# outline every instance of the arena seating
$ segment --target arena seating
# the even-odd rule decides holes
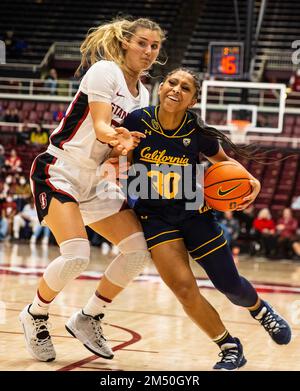
[[[300,4],[298,0],[287,0],[283,1],[273,0],[269,0],[266,10],[258,43],[258,52],[264,54],[265,50],[274,49],[278,51],[286,49],[291,50],[291,44],[300,34],[300,27],[299,23],[300,13]]]
[[[91,0],[84,1],[76,0],[65,1],[62,3],[58,0],[33,1],[29,0],[17,0],[13,2],[6,0],[0,1],[0,22],[2,33],[13,28],[16,38],[24,40],[28,44],[28,48],[18,60],[18,62],[29,63],[40,63],[54,41],[81,41],[85,36],[89,28],[97,26],[106,21],[110,20],[118,15],[127,15],[143,17],[149,17],[158,22],[164,30],[169,30],[175,20],[180,8],[180,0],[154,0],[150,1],[140,0],[130,0],[125,2],[119,1],[109,1],[105,0],[96,2]],[[8,58],[8,62],[15,60]]]
[[[234,2],[231,0],[211,0],[205,2],[201,16],[199,18],[189,42],[181,65],[187,66],[195,71],[201,71],[205,68],[206,56],[209,41],[238,41],[234,15]],[[244,39],[245,34],[246,4],[246,0],[238,1],[239,7],[241,27],[241,39]]]
[[[0,99],[0,104],[4,110],[17,108],[19,117],[21,122],[40,123],[38,122],[43,121],[43,124],[51,125],[56,122],[54,118],[54,113],[58,111],[61,105],[64,112],[68,107],[68,103],[51,102],[47,102],[24,100],[16,100]],[[1,129],[3,130],[3,126]]]
[[[283,207],[289,207],[294,197],[300,194],[300,154],[294,153],[275,151],[267,152],[266,156],[271,159],[266,164],[262,164],[253,160],[250,161],[244,158],[239,157],[238,155],[230,151],[227,151],[228,154],[242,164],[261,182],[262,186],[261,191],[256,200],[255,204],[255,208],[259,210],[265,207],[269,207],[276,217]]]

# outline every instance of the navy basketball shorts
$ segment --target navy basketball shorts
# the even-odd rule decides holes
[[[108,217],[127,207],[126,199],[120,188],[114,183],[108,181],[97,175],[96,170],[89,169],[85,167],[79,167],[71,161],[55,157],[46,152],[37,156],[32,165],[30,176],[31,187],[39,220],[41,223],[47,215],[52,197],[57,198],[61,203],[74,202],[78,204],[85,225],[88,225]]]
[[[164,243],[171,243],[179,240],[183,240],[190,255],[196,261],[201,262],[206,257],[211,254],[218,255],[224,252],[221,250],[226,250],[226,255],[228,250],[227,242],[223,235],[223,232],[212,212],[209,210],[201,214],[187,215],[187,219],[182,219],[177,222],[170,222],[164,216],[163,218],[159,215],[148,214],[138,215],[142,225],[148,248],[150,250]]]

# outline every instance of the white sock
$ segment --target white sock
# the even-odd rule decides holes
[[[42,300],[40,296],[38,290],[30,307],[29,312],[33,315],[47,315],[49,311],[49,307],[51,303],[51,302],[46,303],[46,302]]]
[[[100,313],[104,313],[106,307],[113,301],[102,296],[96,291],[93,295],[89,300],[87,304],[85,305],[83,309],[83,313],[87,315],[93,316],[93,317],[100,314]]]

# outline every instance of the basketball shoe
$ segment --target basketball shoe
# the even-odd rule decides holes
[[[252,312],[251,315],[257,320],[258,320],[271,337],[273,341],[280,345],[287,344],[291,341],[291,329],[289,325],[285,319],[284,319],[278,314],[275,311],[267,302],[262,300],[262,307],[258,311],[258,313]]]
[[[31,354],[32,356],[41,361],[49,362],[54,360],[56,357],[56,355],[48,329],[48,316],[42,315],[32,315],[30,312],[30,308],[31,304],[28,304],[22,311],[19,316],[19,319],[23,327],[27,349]]]
[[[234,338],[236,343],[227,343],[221,346],[221,351],[219,354],[220,357],[222,357],[221,360],[214,365],[213,369],[226,371],[235,370],[245,365],[247,361],[243,354],[243,347],[238,338]]]
[[[101,325],[101,320],[105,314],[100,314],[94,317],[85,314],[81,311],[78,311],[68,320],[65,326],[67,331],[74,337],[81,341],[86,348],[94,354],[106,359],[112,359],[114,355],[111,349],[107,343],[106,338],[104,337]]]

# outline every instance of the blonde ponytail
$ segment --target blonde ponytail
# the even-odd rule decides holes
[[[82,56],[81,63],[76,72],[78,74],[81,69],[86,69],[98,61],[102,59],[116,62],[118,65],[122,66],[124,62],[124,50],[122,47],[122,43],[129,40],[134,34],[139,27],[157,31],[160,35],[161,41],[165,40],[165,35],[159,25],[149,19],[141,18],[131,21],[127,19],[116,19],[109,23],[103,25],[99,27],[90,29],[87,36],[81,45],[80,49]]]

